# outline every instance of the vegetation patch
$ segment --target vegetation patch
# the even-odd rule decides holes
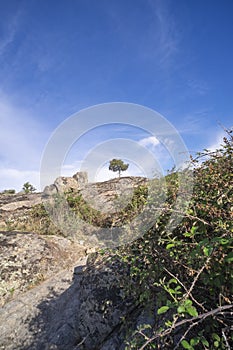
[[[232,296],[233,286],[232,255],[233,241],[233,139],[232,131],[228,131],[221,148],[213,152],[206,150],[200,153],[193,159],[195,183],[191,202],[180,224],[171,232],[167,228],[167,224],[171,215],[177,194],[177,179],[183,172],[167,175],[167,193],[166,210],[162,211],[155,224],[144,237],[127,246],[123,246],[113,253],[117,259],[121,259],[130,269],[130,283],[127,287],[130,295],[134,293],[138,295],[138,304],[143,307],[150,305],[157,315],[154,324],[141,324],[128,335],[127,349],[229,349],[233,347],[232,317],[233,305]]]

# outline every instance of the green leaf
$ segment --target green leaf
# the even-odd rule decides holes
[[[197,317],[198,315],[198,313],[195,307],[193,306],[188,306],[186,309],[189,315],[194,316],[192,317]]]
[[[184,306],[187,307],[192,305],[192,301],[190,299],[186,299],[184,302]]]
[[[185,340],[184,339],[181,343],[184,349],[193,350],[195,349]]]
[[[202,338],[201,341],[203,345],[209,347],[209,342],[204,338]]]
[[[198,227],[196,226],[192,226],[191,230],[191,234],[194,235],[196,232]]]
[[[171,243],[167,245],[166,248],[167,250],[175,246],[175,244],[173,243]]]
[[[213,339],[218,341],[219,343],[220,339],[220,338],[218,334],[214,333],[213,332],[212,337]]]
[[[179,282],[174,278],[173,278],[169,280],[168,284],[174,283],[177,284]]]
[[[225,245],[229,243],[230,241],[227,239],[222,238],[220,241],[220,242],[221,245]]]
[[[233,252],[230,252],[225,259],[225,261],[229,263],[233,261]]]
[[[208,255],[209,257],[213,249],[211,248],[213,247],[207,246],[209,247],[205,247],[204,246],[203,251],[206,257],[207,256],[208,258]]]
[[[198,337],[194,338],[193,337],[190,341],[190,344],[193,346],[197,345],[200,341],[200,338]]]
[[[164,313],[168,311],[167,310],[170,308],[167,306],[162,306],[162,307],[158,309],[157,314],[159,315]]]
[[[173,288],[168,288],[168,292],[171,294],[176,294],[176,290],[172,289]]]
[[[178,313],[182,313],[186,312],[186,308],[185,307],[181,305],[181,306],[178,307],[177,310]]]
[[[183,234],[185,238],[186,237],[191,237],[192,234],[189,232],[187,232]]]

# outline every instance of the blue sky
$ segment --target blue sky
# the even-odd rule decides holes
[[[232,97],[233,85],[233,23],[232,19],[233,7],[232,0],[215,1],[183,0],[172,1],[164,0],[85,0],[31,1],[12,0],[0,2],[1,19],[0,24],[0,189],[13,188],[20,190],[24,182],[29,181],[39,188],[40,163],[44,147],[55,128],[68,117],[82,109],[98,104],[117,101],[139,104],[158,111],[177,129],[190,151],[198,151],[206,147],[213,148],[218,145],[223,134],[220,124],[226,127],[231,127],[233,123],[233,101]],[[77,147],[80,150],[76,160],[74,151],[67,157],[64,169],[74,170],[90,147],[116,135],[114,129],[101,129],[99,134],[87,135]],[[156,144],[148,135],[139,133],[132,137],[132,130],[124,129],[124,137],[133,138],[156,153]]]

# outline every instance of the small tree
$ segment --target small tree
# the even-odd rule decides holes
[[[24,184],[22,190],[23,188],[23,190],[26,194],[34,192],[36,189],[37,188],[33,188],[35,187],[28,182],[27,182],[25,183]]]
[[[125,164],[121,159],[113,159],[110,161],[109,170],[110,170],[114,172],[118,172],[118,173],[119,179],[122,171],[126,171],[128,168],[129,164]]]

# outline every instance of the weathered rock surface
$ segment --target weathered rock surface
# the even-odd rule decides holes
[[[117,212],[127,206],[127,204],[131,201],[133,194],[134,189],[140,185],[144,185],[147,181],[145,178],[139,177],[123,177],[110,180],[103,182],[95,183],[91,183],[82,188],[81,192],[84,199],[94,208],[104,213],[110,213]]]
[[[20,194],[8,195],[4,194],[0,194],[0,229],[4,229],[9,230],[13,227],[16,221],[23,223],[33,206],[42,203],[41,194],[37,193],[24,194]]]
[[[88,182],[88,176],[86,172],[77,172],[77,173],[72,176],[74,177],[58,177],[53,184],[46,186],[43,192],[44,197],[45,196],[50,196],[58,193],[62,194],[68,191],[77,191],[85,187]]]
[[[39,210],[37,215],[33,215],[31,211],[36,206],[44,204],[53,204],[56,199],[55,195],[59,194],[62,195],[66,192],[70,191],[81,194],[83,198],[90,207],[100,211],[103,214],[108,213],[106,214],[116,213],[126,207],[131,201],[134,189],[139,186],[147,183],[147,179],[140,177],[126,177],[114,179],[108,181],[97,183],[87,183],[87,174],[84,172],[78,172],[72,177],[60,177],[55,180],[54,184],[47,186],[42,193],[31,193],[27,194],[21,193],[13,195],[0,194],[0,230],[15,230],[30,231],[42,233],[49,233],[49,229],[54,234],[56,230],[53,226],[47,230],[44,227],[40,230],[41,223],[39,219]],[[60,218],[63,213],[59,213]],[[66,232],[65,236],[70,235]]]
[[[5,200],[6,204],[1,205],[1,210],[6,211],[12,211],[24,208],[30,208],[35,205],[41,203],[41,198],[40,194],[29,194],[27,195],[16,195],[16,197],[8,197],[8,201]],[[13,199],[13,201],[9,201],[9,199]]]
[[[79,257],[84,255],[84,247],[73,243],[69,240],[62,237],[52,236],[41,236],[34,233],[26,232],[8,232],[0,231],[0,269],[1,273],[0,278],[0,305],[3,304],[10,299],[47,279],[60,270],[72,265]]]
[[[76,297],[77,289],[78,285],[71,289],[69,289],[72,282],[73,268],[69,268],[61,271],[40,285],[22,295],[19,296],[0,309],[0,349],[8,350],[29,349],[51,349],[54,347],[48,347],[47,337],[54,336],[58,341],[63,328],[69,329],[69,317],[76,312],[79,301]],[[80,267],[86,264],[86,258],[77,262]],[[71,333],[67,332],[67,338]],[[40,339],[40,344],[36,345]]]
[[[138,324],[156,322],[151,315],[155,314],[154,310],[142,310],[137,308],[137,290],[127,296],[123,291],[125,286],[130,283],[128,266],[117,260],[112,261],[106,253],[104,259],[93,253],[89,258],[87,265],[85,256],[86,247],[60,236],[39,235],[33,232],[23,232],[13,231],[8,228],[8,232],[0,230],[1,278],[0,300],[2,304],[0,311],[0,350],[44,350],[48,349],[65,350],[125,350],[125,340],[128,336],[129,326],[135,329]],[[122,208],[130,201],[134,187],[146,183],[146,179],[129,177],[107,181],[103,183],[88,184],[86,177],[77,174],[72,178],[60,178],[44,192],[46,196],[64,192],[71,189],[78,184],[78,189],[89,204],[101,211],[110,213]],[[41,194],[0,196],[0,221],[4,222],[10,218],[19,218],[26,217],[31,209],[44,201]],[[89,237],[91,233],[89,229],[86,233]]]
[[[85,267],[85,261],[79,261],[74,271],[74,278],[71,282],[72,274],[70,270],[64,270],[39,286],[3,306],[0,315],[0,349],[9,350],[42,350],[46,349],[67,350],[106,350],[125,349],[125,339],[129,330],[128,328],[131,320],[132,327],[136,327],[138,322],[153,323],[155,319],[151,315],[151,310],[147,312],[138,308],[134,297],[125,295],[122,288],[128,281],[128,272],[127,267],[121,265],[120,261],[112,262],[105,261],[92,265],[91,260]],[[124,319],[129,320],[124,324]]]

